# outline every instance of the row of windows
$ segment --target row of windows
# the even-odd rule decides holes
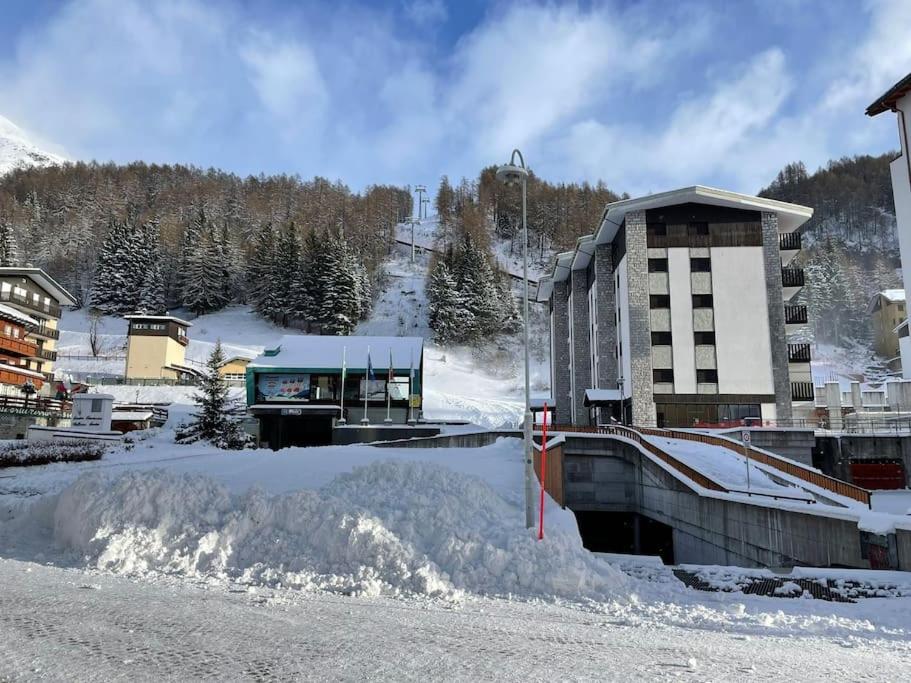
[[[716,369],[696,369],[696,380],[698,384],[718,384],[718,374]],[[674,383],[674,373],[673,369],[653,369],[653,383],[657,384],[662,383]]]
[[[711,272],[711,259],[706,257],[690,257],[690,268],[691,272]],[[648,258],[648,272],[653,273],[664,273],[668,272],[668,258]]]
[[[715,332],[711,331],[696,331],[694,334],[694,342],[696,346],[709,345],[715,345],[716,341]],[[651,332],[651,343],[655,346],[661,346],[672,345],[672,333],[668,331]]]
[[[713,308],[713,296],[710,294],[696,294],[692,296],[692,308]],[[650,309],[666,309],[670,308],[670,295],[650,295]]]
[[[707,236],[710,232],[708,222],[690,222],[687,226],[687,234],[690,236]],[[667,224],[663,222],[649,222],[646,227],[648,236],[658,236],[662,237],[667,236]]]

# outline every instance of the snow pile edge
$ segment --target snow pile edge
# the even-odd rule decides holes
[[[584,549],[575,526],[557,523],[542,543],[524,528],[521,511],[476,476],[456,473],[443,466],[422,462],[380,461],[340,475],[323,488],[271,496],[256,488],[238,496],[208,477],[155,472],[127,473],[112,479],[96,473],[85,474],[55,497],[52,532],[57,543],[80,554],[89,566],[134,576],[163,574],[360,595],[419,595],[456,600],[464,593],[549,598],[607,600],[623,595],[630,579]]]

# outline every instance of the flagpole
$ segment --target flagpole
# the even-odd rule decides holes
[[[387,373],[386,394],[387,392],[387,414],[384,423],[391,423],[391,384],[394,377],[392,350],[390,346],[389,353],[389,369]]]
[[[365,386],[364,409],[364,413],[361,422],[362,425],[369,425],[369,420],[367,416],[367,411],[369,391],[369,369],[371,364],[370,357],[370,348],[368,344],[367,351],[367,368],[365,371],[365,377],[364,382]]]
[[[337,424],[343,426],[347,424],[345,417],[344,408],[345,380],[346,380],[346,346],[343,346],[343,357],[341,379],[341,388],[340,411],[340,418]]]

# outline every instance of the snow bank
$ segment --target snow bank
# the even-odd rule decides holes
[[[465,593],[603,600],[617,595],[629,579],[584,549],[576,528],[555,521],[544,542],[537,542],[523,526],[521,511],[479,478],[426,462],[379,461],[340,475],[319,490],[302,490],[271,496],[257,488],[238,495],[206,476],[178,475],[160,470],[128,473],[113,479],[97,473],[85,474],[57,495],[53,508],[53,535],[58,544],[83,556],[88,565],[130,575],[161,574],[366,595],[421,595],[454,599]],[[550,516],[569,514],[553,505]]]

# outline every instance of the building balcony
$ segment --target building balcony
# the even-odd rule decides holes
[[[784,307],[785,323],[787,325],[794,325],[794,326],[807,324],[808,318],[807,307],[803,305],[787,305]]]
[[[805,278],[803,269],[799,268],[788,267],[781,270],[782,276],[783,298],[786,302],[798,293],[805,283]]]
[[[4,363],[0,362],[0,383],[16,386],[21,386],[30,381],[36,389],[41,389],[45,380],[39,373],[8,363]]]
[[[57,361],[57,352],[53,350],[42,349],[38,349],[37,357],[42,360],[53,362]]]
[[[4,334],[0,334],[0,353],[6,353],[23,357],[35,357],[37,350],[37,344],[29,340],[18,337],[8,336]]]
[[[801,233],[797,232],[790,232],[788,233],[781,233],[779,236],[779,247],[781,252],[790,251],[799,251],[802,247],[802,240]]]
[[[791,382],[791,395],[792,401],[811,401],[815,400],[814,386],[812,381],[805,381],[801,382]]]
[[[45,339],[55,340],[59,340],[59,330],[48,327],[44,324],[40,324],[36,329],[30,330],[28,334]]]
[[[806,343],[799,343],[797,344],[788,344],[788,362],[794,364],[798,364],[809,363],[811,359],[810,344]]]
[[[61,307],[53,302],[46,304],[42,301],[35,301],[27,296],[17,294],[11,291],[0,292],[0,302],[7,303],[26,312],[35,312],[55,318],[60,318],[61,314]]]

